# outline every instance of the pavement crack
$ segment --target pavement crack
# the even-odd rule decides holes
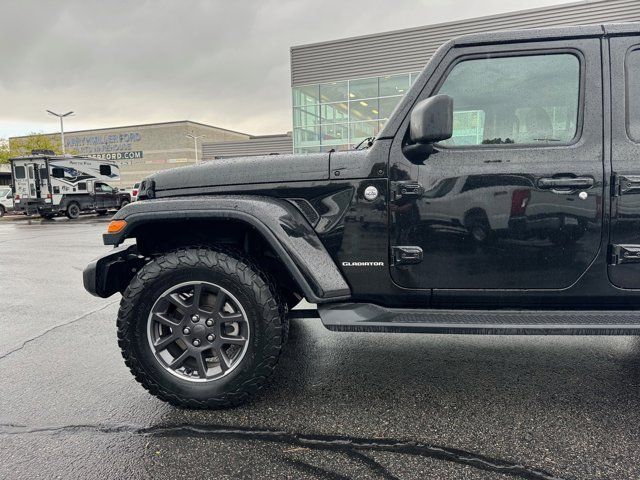
[[[330,471],[320,467],[312,465],[299,459],[295,459],[283,458],[282,460],[284,463],[289,465],[304,473],[331,480],[349,480],[351,477],[344,476],[335,472]]]
[[[370,468],[371,471],[378,475],[382,478],[386,480],[400,480],[390,472],[381,464],[369,456],[355,450],[346,450],[346,455],[355,460],[363,463]]]
[[[51,332],[63,327],[67,326],[84,319],[113,305],[119,301],[113,301],[101,307],[91,311],[83,314],[68,321],[60,324],[55,325],[45,330],[39,334],[26,340],[19,346],[1,355],[0,356],[0,360],[5,359],[11,355],[23,349],[27,345],[32,342],[41,338]]]
[[[105,425],[99,424],[85,424],[58,426],[42,426],[38,427],[20,426],[8,424],[0,424],[0,435],[12,435],[42,433],[77,433],[90,432],[108,434],[118,434],[125,433],[135,435],[159,437],[192,437],[219,438],[250,441],[259,441],[285,444],[292,447],[302,447],[310,449],[330,451],[342,454],[346,453],[356,458],[358,452],[354,456],[354,451],[360,451],[359,461],[364,461],[361,451],[378,451],[403,454],[435,459],[473,467],[478,469],[530,480],[561,480],[561,478],[543,470],[459,449],[419,442],[390,439],[319,435],[299,434],[276,430],[256,429],[229,426],[181,424],[166,426],[139,426],[128,424]],[[389,478],[393,478],[382,466],[369,457],[364,456],[370,460],[366,464],[371,468],[375,468],[381,476],[385,471]],[[324,475],[331,473],[325,471]]]

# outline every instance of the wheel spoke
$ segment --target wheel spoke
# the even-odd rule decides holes
[[[164,313],[154,313],[153,315],[152,320],[161,324],[167,326],[171,328],[175,328],[180,324],[178,323],[173,321],[166,317]]]
[[[214,308],[214,312],[221,316],[224,315],[222,311],[227,301],[227,295],[221,290],[219,290],[219,291],[216,298],[216,302]]]
[[[242,346],[246,343],[247,339],[243,337],[239,336],[237,337],[220,337],[220,340],[221,344],[226,345],[237,345]]]
[[[224,324],[225,323],[242,321],[244,318],[242,314],[243,313],[237,312],[235,313],[229,314],[225,313],[221,313],[220,316]]]
[[[194,284],[193,295],[193,307],[198,308],[200,307],[201,301],[202,289],[202,285],[203,284],[199,283],[195,285]]]
[[[166,297],[167,301],[172,304],[183,312],[187,310],[189,306],[181,299],[177,293],[174,293]]]
[[[230,367],[231,361],[221,347],[215,349],[216,356],[218,357],[220,367],[222,371],[223,372],[227,371]]]
[[[169,365],[170,368],[175,369],[180,368],[191,355],[191,354],[187,348],[180,356],[179,356],[172,361]]]
[[[154,345],[154,347],[156,351],[160,351],[165,349],[179,338],[179,335],[176,333],[171,333],[171,334],[165,337],[158,339]]]
[[[207,374],[207,369],[205,361],[202,352],[196,352],[195,356],[197,367],[198,374],[200,378],[206,378]]]

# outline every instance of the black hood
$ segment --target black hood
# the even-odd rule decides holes
[[[315,154],[271,155],[229,158],[207,161],[197,165],[172,169],[159,172],[147,178],[145,182],[154,181],[155,191],[177,190],[203,187],[282,182],[324,180],[329,179],[329,153]]]

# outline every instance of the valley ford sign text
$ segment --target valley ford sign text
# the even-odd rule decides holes
[[[69,134],[65,139],[65,148],[72,150],[76,150],[79,154],[97,156],[107,159],[119,159],[142,158],[142,151],[136,151],[136,146],[142,140],[142,135],[138,132],[133,131],[123,133],[99,134],[79,135]],[[117,156],[106,157],[105,154],[115,155],[117,152],[124,156]]]

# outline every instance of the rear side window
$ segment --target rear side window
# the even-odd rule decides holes
[[[628,135],[634,142],[640,142],[640,49],[630,51],[626,60],[626,117]]]
[[[543,54],[508,57],[481,58],[462,61],[454,66],[438,92],[452,97],[454,101],[454,136],[441,144],[451,146],[523,144],[544,145],[569,143],[577,136],[580,90],[580,61],[574,54],[561,54]]]
[[[16,179],[23,179],[26,177],[25,168],[24,166],[16,166],[14,169]]]

